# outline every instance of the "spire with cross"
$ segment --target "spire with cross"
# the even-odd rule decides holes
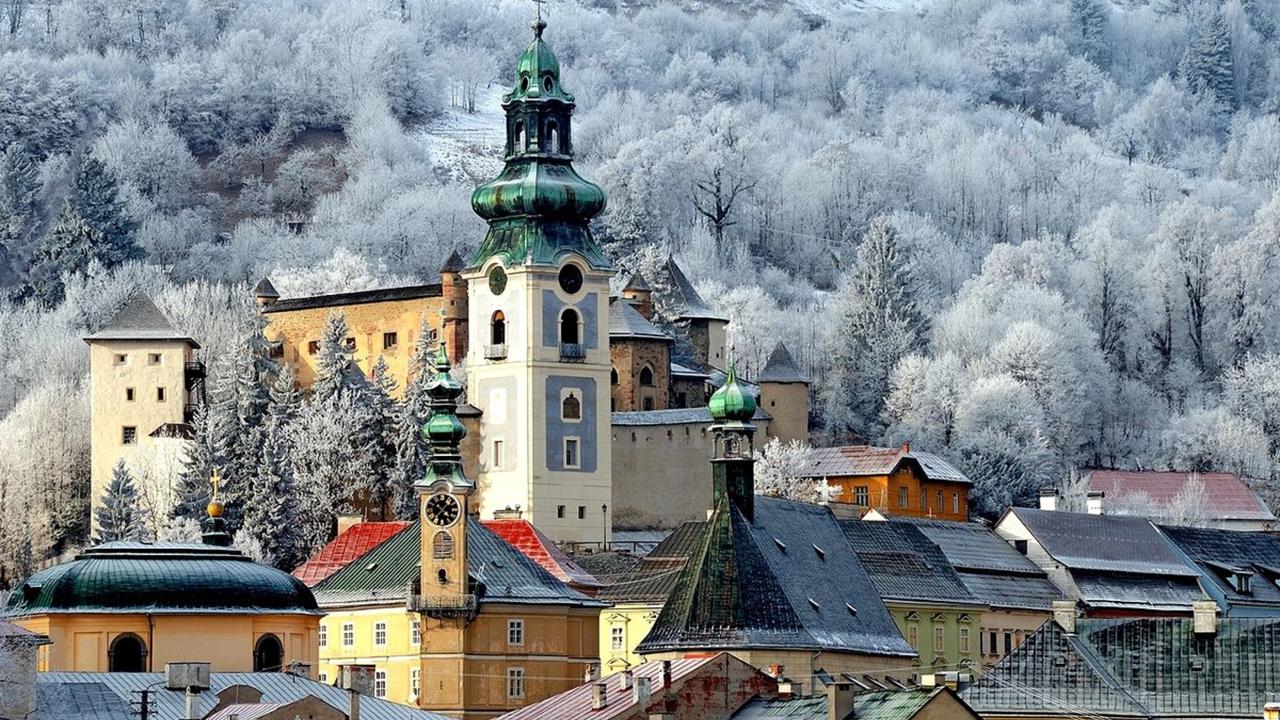
[[[542,16],[542,6],[547,3],[548,0],[530,0],[535,4],[536,12],[536,17],[534,22],[532,25],[535,31],[535,35],[540,37],[543,29],[545,29],[546,24]]]

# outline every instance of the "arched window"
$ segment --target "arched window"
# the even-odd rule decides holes
[[[499,310],[494,312],[491,323],[491,344],[496,345],[503,345],[506,341],[506,332],[505,316],[503,312]]]
[[[559,135],[557,123],[553,120],[548,120],[546,128],[546,140],[544,146],[544,152],[549,152],[554,153],[559,152]]]
[[[265,634],[257,640],[254,652],[254,672],[280,672],[283,668],[283,657],[284,653],[282,644],[279,638],[272,634]]]
[[[454,556],[454,539],[450,533],[443,531],[439,531],[433,536],[432,545],[432,555],[433,559],[442,560],[452,559]]]
[[[611,368],[611,385],[615,385],[615,386],[619,384],[619,376],[618,372],[616,368]]]
[[[640,370],[639,379],[640,385],[646,387],[652,387],[654,384],[654,375],[652,369],[646,365]]]
[[[574,309],[566,309],[561,317],[560,336],[560,342],[563,344],[576,344],[580,343],[579,323],[579,315]]]
[[[146,647],[142,639],[136,635],[129,632],[116,637],[112,642],[108,654],[108,668],[110,672],[145,672]]]
[[[581,404],[579,399],[571,392],[564,398],[562,405],[562,419],[567,420],[581,420]]]
[[[515,121],[512,136],[512,153],[520,153],[524,148],[524,125],[522,121]]]

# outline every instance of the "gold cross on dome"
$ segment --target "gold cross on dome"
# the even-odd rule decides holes
[[[548,2],[548,0],[530,0],[535,4],[536,10],[536,21],[540,24],[542,22],[542,18],[541,11],[542,6]]]
[[[219,489],[222,481],[218,467],[213,467],[211,474],[210,482],[212,486],[212,494],[211,501],[215,501],[218,499]]]

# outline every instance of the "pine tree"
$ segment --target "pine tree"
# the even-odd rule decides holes
[[[7,259],[3,266],[9,269],[8,277],[0,268],[0,284],[11,284],[17,281],[32,252],[30,245],[39,216],[39,196],[40,186],[37,168],[31,160],[26,148],[14,142],[6,151],[0,153],[0,259]]]
[[[268,388],[277,369],[268,357],[267,342],[263,333],[267,320],[253,309],[246,309],[238,343],[231,357],[232,369],[219,383],[219,388],[215,391],[223,420],[223,436],[227,451],[227,461],[223,469],[226,492],[226,516],[228,525],[233,531],[239,528],[243,512],[247,506],[260,504],[268,490],[259,484],[264,450],[264,425],[269,399]]]
[[[395,512],[394,504],[398,496],[393,485],[396,475],[398,402],[393,398],[398,390],[398,385],[383,357],[379,356],[373,368],[373,380],[369,388],[367,406],[370,412],[370,442],[377,446],[377,471],[370,504],[381,509],[382,518],[390,518]]]
[[[877,218],[859,245],[854,271],[837,294],[835,318],[826,340],[832,368],[823,392],[828,428],[837,433],[852,431],[861,441],[876,440],[884,429],[882,412],[892,370],[900,358],[919,348],[926,323],[913,299],[914,287],[907,261],[894,230],[885,218]]]
[[[1069,8],[1074,25],[1079,34],[1080,48],[1088,60],[1101,67],[1105,67],[1108,59],[1108,50],[1106,34],[1109,21],[1109,7],[1106,0],[1070,0]]]
[[[141,257],[143,253],[135,243],[136,223],[129,217],[119,196],[117,183],[102,163],[90,155],[86,155],[75,177],[54,225],[37,250],[32,263],[27,292],[47,304],[55,304],[63,298],[63,275],[85,271],[94,261],[109,269],[129,260]]]
[[[122,459],[114,467],[111,479],[102,496],[102,505],[95,511],[95,519],[98,527],[95,540],[97,544],[121,540],[136,540],[143,539],[143,523],[138,493],[131,475]]]
[[[316,360],[317,375],[311,389],[315,399],[322,401],[328,400],[340,391],[353,385],[352,375],[362,378],[353,360],[353,349],[348,342],[349,330],[344,313],[334,311],[326,319]]]
[[[175,505],[171,512],[173,518],[202,522],[206,516],[206,508],[210,500],[211,492],[210,479],[214,470],[225,462],[225,444],[220,437],[213,407],[207,405],[197,406],[192,422],[193,438],[187,445],[175,492]]]
[[[306,551],[302,536],[300,516],[302,507],[293,473],[293,447],[290,437],[290,425],[295,420],[301,405],[301,394],[295,386],[295,375],[287,364],[279,372],[271,388],[263,431],[262,461],[254,484],[260,491],[245,505],[240,533],[255,538],[261,545],[270,563],[282,569],[291,570],[306,559]]]
[[[431,366],[434,348],[427,341],[431,327],[424,316],[418,334],[419,340],[410,363],[411,376],[401,400],[398,404],[395,422],[395,440],[396,462],[391,480],[392,502],[395,515],[400,519],[416,519],[418,510],[417,495],[413,488],[414,483],[423,477],[428,456],[428,447],[422,433],[423,426],[430,415],[429,398],[424,390],[431,377]]]
[[[1180,64],[1180,72],[1188,87],[1195,92],[1208,95],[1225,108],[1235,108],[1234,67],[1230,35],[1224,16],[1217,5],[1202,5],[1193,12],[1191,18],[1192,36]]]

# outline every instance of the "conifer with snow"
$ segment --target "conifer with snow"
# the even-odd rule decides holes
[[[98,544],[121,540],[139,540],[144,538],[144,526],[138,492],[131,474],[122,459],[114,466],[111,479],[104,490],[100,506],[95,512],[95,520],[98,529],[93,541]]]

